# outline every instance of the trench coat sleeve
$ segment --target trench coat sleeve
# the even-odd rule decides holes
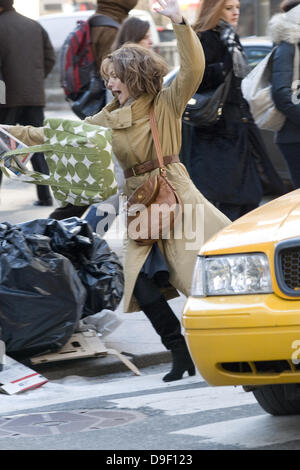
[[[175,79],[167,90],[169,103],[172,107],[177,118],[180,118],[185,108],[187,103],[197,90],[202,80],[205,67],[205,58],[202,46],[196,34],[189,25],[173,24],[174,31],[177,38],[177,45],[180,58],[180,69]]]
[[[9,130],[7,131],[26,145],[30,146],[43,144],[44,142],[44,132],[43,127],[23,126],[4,126]]]
[[[294,45],[286,42],[281,42],[274,53],[272,67],[272,96],[275,104],[279,111],[280,111],[291,121],[296,125],[299,126],[300,118],[300,103],[295,105],[292,101],[292,95],[291,86],[293,79],[293,73],[295,49]]]

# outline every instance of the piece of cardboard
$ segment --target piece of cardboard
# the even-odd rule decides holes
[[[115,355],[119,359],[131,370],[137,375],[141,375],[141,373],[133,363],[121,353],[114,349],[107,349],[103,342],[94,330],[85,331],[73,334],[64,347],[57,352],[34,357],[30,359],[32,365],[35,365],[52,362],[62,361],[70,359],[78,359],[90,357],[96,357],[105,356],[108,354]]]
[[[0,392],[10,395],[22,392],[39,387],[48,382],[46,378],[24,365],[4,354],[3,368],[0,374]]]
[[[77,333],[73,334],[67,343],[57,352],[47,354],[39,356],[33,357],[30,360],[32,365],[35,365],[44,363],[53,362],[71,359],[78,359],[87,357],[104,356],[107,354],[107,350],[103,343],[95,331],[87,331],[85,332]]]

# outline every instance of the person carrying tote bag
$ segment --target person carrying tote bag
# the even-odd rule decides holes
[[[241,92],[241,82],[246,76],[249,71],[247,60],[236,30],[238,25],[240,10],[240,0],[202,0],[196,20],[193,27],[203,47],[206,63],[203,79],[197,91],[199,93],[216,89],[232,71],[230,86],[220,119],[212,125],[191,128],[191,141],[189,155],[189,167],[191,178],[199,191],[233,221],[259,205],[264,193],[281,194],[285,192],[285,187],[275,171],[269,158],[258,128],[255,124],[248,105]]]
[[[276,47],[273,56],[271,74],[272,97],[277,109],[281,112],[285,119],[284,124],[275,135],[275,141],[279,148],[288,166],[293,184],[296,188],[300,188],[300,162],[299,158],[300,150],[300,107],[299,92],[293,92],[293,85],[299,87],[299,80],[295,84],[294,70],[293,72],[295,60],[299,54],[300,42],[300,2],[283,1],[283,12],[274,15],[271,19],[268,24],[267,30]],[[299,78],[300,69],[298,64],[297,74]]]
[[[104,79],[115,98],[106,107],[97,114],[88,118],[83,122],[110,128],[112,133],[112,149],[124,171],[125,179],[124,191],[128,199],[147,179],[159,174],[160,170],[150,124],[150,111],[152,105],[164,162],[164,174],[177,193],[183,207],[182,216],[183,222],[177,237],[171,232],[167,238],[159,239],[156,243],[144,246],[139,244],[125,233],[124,244],[124,266],[125,288],[123,303],[124,312],[144,312],[166,348],[171,351],[173,364],[170,372],[163,377],[164,381],[180,380],[186,371],[191,375],[195,374],[195,368],[182,333],[180,321],[166,301],[178,296],[178,291],[188,297],[190,290],[194,266],[200,248],[205,241],[230,223],[229,219],[204,198],[192,183],[185,167],[178,159],[181,143],[181,123],[182,115],[187,103],[196,91],[202,79],[204,67],[204,59],[202,47],[195,33],[182,16],[177,0],[159,0],[155,5],[155,11],[169,18],[172,22],[177,41],[180,58],[180,71],[170,87],[163,88],[163,78],[169,68],[161,57],[150,50],[134,44],[128,44],[108,55],[102,63],[101,70]]]

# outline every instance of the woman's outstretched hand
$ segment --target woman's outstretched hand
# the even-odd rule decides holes
[[[178,24],[182,22],[183,18],[179,7],[178,0],[154,0],[152,3],[152,7],[155,12],[167,17],[171,19],[172,22]]]

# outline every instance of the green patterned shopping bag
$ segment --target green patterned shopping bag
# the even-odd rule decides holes
[[[12,173],[18,173],[18,179],[30,183],[41,185],[50,185],[56,200],[63,206],[69,203],[79,206],[92,204],[104,200],[117,193],[118,187],[115,177],[114,168],[111,151],[111,135],[110,130],[80,121],[57,119],[53,118],[44,120],[44,144],[28,147],[7,152],[2,158],[1,165],[3,171],[7,165],[7,158],[10,159]],[[29,170],[21,164],[18,157],[27,154],[29,150],[33,153],[40,152],[44,153],[49,169],[50,174],[46,175]]]

